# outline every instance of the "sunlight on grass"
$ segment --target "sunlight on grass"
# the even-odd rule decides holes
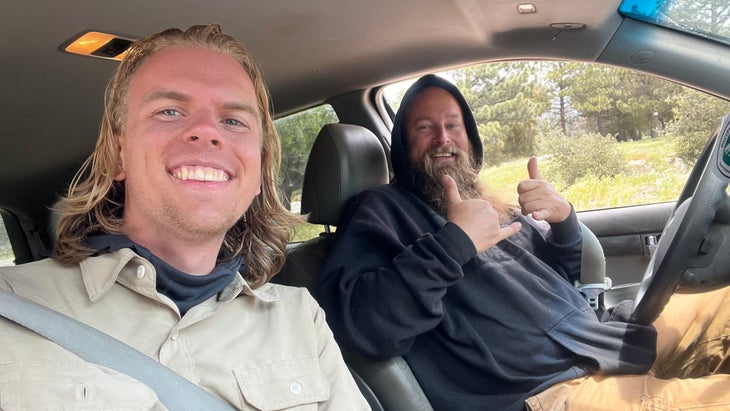
[[[325,229],[323,225],[318,225],[307,223],[303,223],[298,225],[295,229],[294,235],[292,241],[303,241],[312,238],[317,237],[321,233],[325,232]],[[331,231],[334,232],[335,231],[335,227],[331,227]]]
[[[517,204],[517,185],[520,181],[528,178],[527,165],[527,158],[503,162],[498,166],[494,166],[483,169],[480,174],[481,181],[495,194],[506,201]],[[539,168],[544,164],[539,163]]]
[[[671,141],[668,137],[620,143],[616,143],[627,165],[627,171],[612,177],[600,178],[590,175],[580,178],[572,185],[565,187],[554,184],[555,188],[571,202],[577,211],[671,201],[677,198],[689,174],[691,166],[682,162],[673,151]],[[502,198],[513,203],[517,202],[517,184],[528,177],[526,168],[527,158],[504,162],[501,166],[485,168],[480,174],[483,182]],[[543,178],[552,182],[556,180],[550,176],[550,158],[546,156],[540,158],[539,167]]]

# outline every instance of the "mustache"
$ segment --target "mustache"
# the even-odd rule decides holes
[[[470,152],[460,149],[458,146],[442,146],[431,149],[424,153],[422,160],[422,167],[425,172],[433,176],[444,173],[443,172],[447,169],[457,168],[462,170],[467,169],[474,169],[474,163]],[[434,157],[438,157],[440,156],[454,156],[455,160],[453,164],[444,164],[434,161]]]

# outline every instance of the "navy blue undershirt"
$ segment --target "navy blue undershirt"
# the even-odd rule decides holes
[[[234,278],[237,271],[244,265],[240,255],[230,259],[221,261],[225,256],[222,251],[218,256],[219,262],[211,273],[206,275],[192,275],[178,270],[156,256],[149,250],[133,241],[124,235],[103,234],[88,237],[86,241],[87,245],[98,253],[111,252],[124,248],[129,248],[152,263],[156,270],[157,277],[156,286],[157,291],[172,299],[178,307],[182,316],[191,308],[222,291]]]

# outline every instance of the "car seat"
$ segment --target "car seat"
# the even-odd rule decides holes
[[[325,232],[314,238],[293,246],[289,249],[284,267],[272,280],[272,282],[308,288],[313,295],[322,264],[330,249],[334,235],[329,228],[337,225],[344,204],[352,197],[366,188],[390,182],[386,156],[381,141],[369,130],[360,126],[344,124],[328,124],[323,127],[317,136],[309,156],[305,171],[301,203],[301,213],[309,215],[308,222],[325,226]],[[405,360],[401,357],[378,360],[357,357],[343,352],[346,361],[354,372],[356,380],[361,377],[385,411],[427,411],[433,409]]]

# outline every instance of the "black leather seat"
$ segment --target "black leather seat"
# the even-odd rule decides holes
[[[308,214],[308,223],[325,226],[325,232],[314,238],[290,247],[284,267],[271,281],[284,284],[307,287],[313,295],[322,262],[329,251],[333,236],[329,228],[337,225],[343,207],[346,201],[366,188],[388,183],[389,175],[385,153],[379,140],[373,133],[364,127],[346,124],[328,124],[323,127],[316,138],[309,156],[304,175],[301,203],[301,214]]]
[[[313,295],[322,262],[330,249],[334,234],[330,232],[329,227],[336,226],[345,202],[367,187],[389,183],[389,172],[385,152],[380,141],[374,134],[364,127],[344,124],[330,124],[324,126],[316,138],[305,169],[301,208],[303,214],[309,214],[309,223],[325,225],[325,232],[314,238],[294,246],[289,250],[285,265],[272,281],[278,283],[309,288]],[[374,410],[381,406],[386,411],[428,411],[432,408],[415,377],[405,361],[400,357],[383,360],[374,360],[357,357],[343,353],[357,380],[360,376],[367,386],[362,388],[365,395],[371,390],[377,398],[377,403],[369,399]]]

